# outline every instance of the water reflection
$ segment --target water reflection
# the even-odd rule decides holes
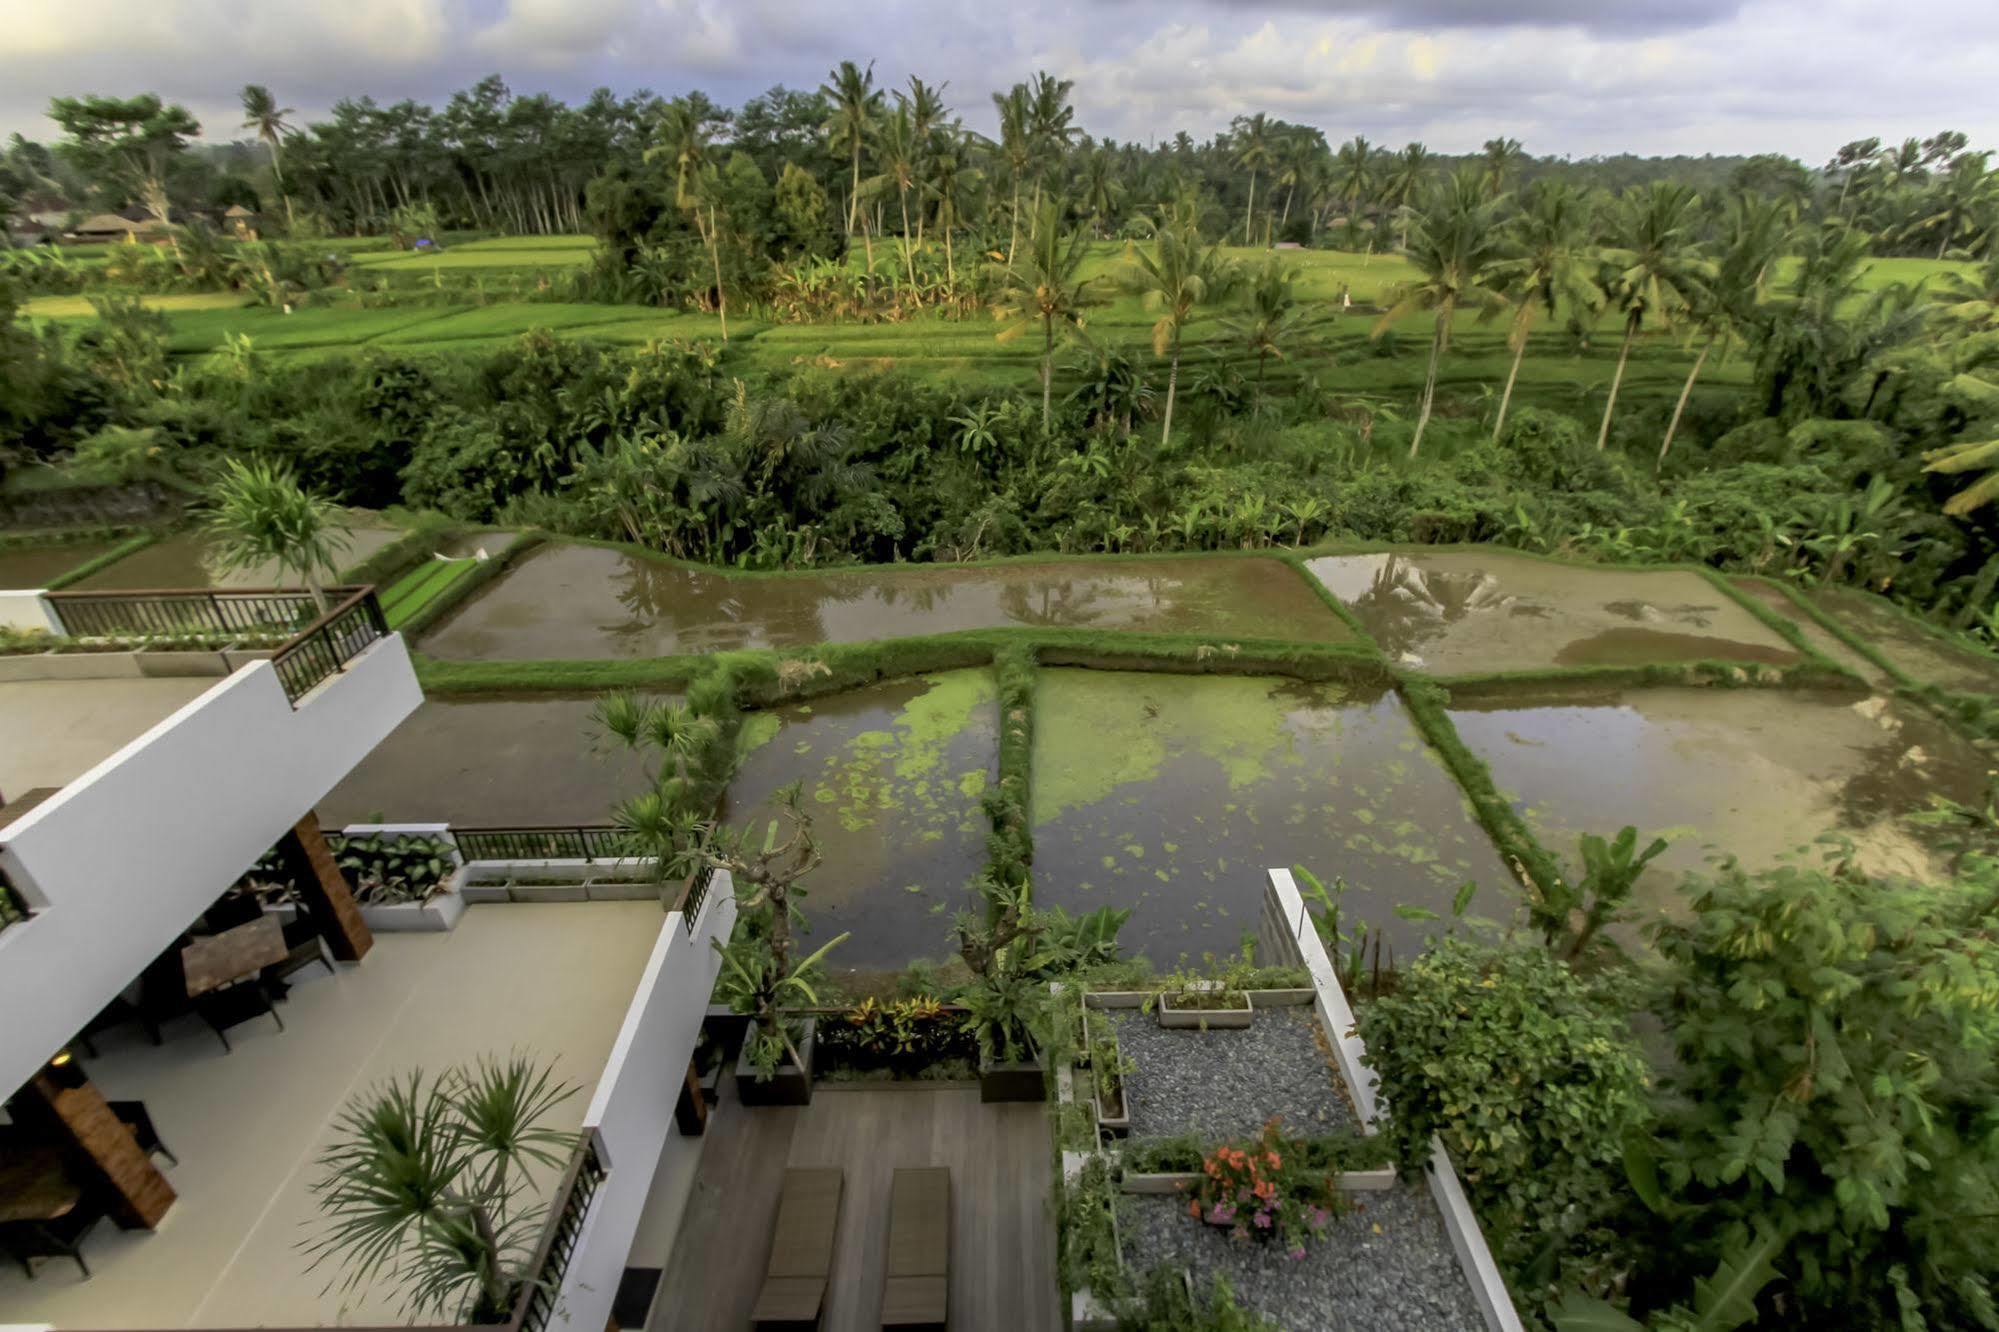
[[[564,545],[537,550],[425,640],[427,652],[453,658],[577,658],[656,655],[869,640],[1004,626],[1090,626],[1128,630],[1335,641],[1347,632],[1289,565],[1261,558],[1026,564],[976,568],[930,565],[885,567],[820,574],[744,575],[670,563],[596,547]]]

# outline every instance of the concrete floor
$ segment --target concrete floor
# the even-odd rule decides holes
[[[13,798],[34,787],[65,785],[219,682],[216,678],[62,680],[0,683],[0,796]]]
[[[263,1018],[232,1030],[232,1055],[194,1018],[175,1023],[158,1049],[132,1028],[99,1039],[101,1058],[84,1061],[106,1097],[144,1099],[163,1139],[181,1158],[165,1172],[180,1198],[154,1233],[98,1228],[84,1250],[96,1275],[84,1282],[72,1263],[47,1261],[32,1282],[11,1266],[0,1268],[0,1324],[143,1328],[401,1324],[407,1320],[390,1292],[348,1297],[325,1288],[339,1275],[326,1268],[311,1272],[299,1244],[313,1234],[318,1215],[308,1188],[333,1115],[351,1095],[392,1076],[514,1050],[555,1061],[558,1076],[580,1085],[558,1114],[566,1127],[578,1125],[664,918],[653,903],[478,904],[447,934],[383,935],[359,967],[302,972],[282,1010],[286,1031]]]

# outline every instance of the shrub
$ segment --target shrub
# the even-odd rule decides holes
[[[1600,1274],[1586,1270],[1606,1248],[1604,1230],[1624,1188],[1619,1166],[1625,1133],[1644,1118],[1645,1065],[1628,1029],[1597,988],[1540,948],[1522,944],[1481,945],[1456,937],[1445,939],[1410,965],[1395,993],[1373,999],[1359,1013],[1359,1026],[1390,1120],[1386,1130],[1405,1169],[1427,1161],[1432,1135],[1440,1137],[1459,1169],[1499,1259],[1521,1285],[1543,1285],[1559,1273],[1594,1285]]]

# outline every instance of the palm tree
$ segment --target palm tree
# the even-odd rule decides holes
[[[1629,188],[1617,203],[1616,246],[1601,251],[1606,267],[1601,283],[1611,304],[1624,315],[1624,334],[1597,441],[1598,451],[1604,450],[1631,344],[1647,319],[1669,328],[1682,312],[1705,297],[1707,283],[1713,279],[1714,266],[1702,256],[1696,236],[1698,196],[1689,186],[1657,181],[1649,186]]]
[[[907,277],[913,289],[915,282],[907,194],[918,182],[918,143],[909,106],[905,103],[878,121],[875,157],[881,173],[864,182],[863,189],[871,193],[883,192],[892,187],[897,193],[901,218],[901,238]]]
[[[1501,437],[1516,380],[1536,315],[1544,312],[1551,320],[1566,312],[1582,313],[1600,308],[1604,296],[1591,277],[1595,257],[1589,237],[1593,212],[1588,194],[1553,180],[1537,181],[1524,195],[1522,210],[1509,223],[1505,256],[1491,265],[1492,280],[1509,293],[1515,307],[1508,340],[1514,354],[1492,432],[1494,442]]]
[[[1432,155],[1422,142],[1411,142],[1391,158],[1383,184],[1382,201],[1389,207],[1397,210],[1402,219],[1401,244],[1406,248],[1410,207],[1420,198],[1428,176]]]
[[[334,1139],[318,1157],[319,1175],[309,1186],[324,1215],[323,1231],[304,1245],[314,1262],[344,1258],[348,1268],[340,1288],[353,1293],[386,1282],[403,1287],[410,1312],[477,1324],[507,1322],[524,1283],[535,1275],[525,1269],[546,1215],[546,1204],[534,1204],[533,1173],[563,1169],[577,1135],[548,1126],[548,1117],[579,1088],[554,1080],[552,1068],[516,1055],[505,1062],[486,1059],[429,1078],[419,1070],[353,1096],[336,1116]]]
[[[1223,326],[1247,350],[1257,356],[1256,400],[1262,403],[1267,360],[1273,356],[1280,360],[1287,360],[1286,343],[1299,324],[1302,316],[1294,291],[1296,269],[1272,254],[1249,279],[1247,308],[1241,316],[1223,321]]]
[[[330,609],[322,578],[336,575],[338,555],[349,545],[343,511],[330,500],[310,494],[299,485],[287,464],[229,458],[206,496],[203,529],[224,569],[246,571],[276,564],[282,573],[297,574],[312,596],[320,615]]]
[[[282,156],[282,139],[292,131],[285,118],[296,113],[293,108],[278,106],[275,98],[268,88],[262,85],[245,85],[241,93],[241,101],[246,114],[242,128],[253,130],[267,148],[271,159],[274,180],[285,203],[288,225],[293,221],[292,203],[283,177]]]
[[[1721,255],[1705,292],[1695,296],[1690,313],[1697,328],[1705,337],[1678,398],[1654,466],[1663,465],[1695,383],[1711,352],[1719,346],[1724,356],[1736,331],[1754,318],[1756,309],[1768,296],[1768,278],[1776,260],[1792,236],[1790,203],[1742,192],[1732,198],[1725,218]]]
[[[1010,175],[1012,190],[1010,233],[1007,254],[1008,270],[1012,268],[1017,247],[1019,228],[1021,183],[1034,157],[1032,130],[1033,107],[1026,84],[1016,84],[1004,94],[994,93],[992,97],[998,116],[1000,137],[998,149]]]
[[[1117,161],[1114,153],[1107,147],[1100,147],[1085,158],[1081,186],[1080,205],[1091,214],[1093,225],[1100,238],[1104,233],[1104,223],[1115,211],[1124,193],[1124,187],[1117,174]]]
[[[1938,238],[1935,258],[1942,260],[1952,243],[1977,230],[1973,221],[1999,207],[1999,174],[1988,169],[1989,152],[1959,154],[1938,181],[1927,212],[1908,227],[1910,237],[1927,232],[1935,232]]]
[[[1309,179],[1313,165],[1323,147],[1316,131],[1295,127],[1277,137],[1275,153],[1276,165],[1274,185],[1285,187],[1285,203],[1276,224],[1280,234],[1285,228],[1298,187]]]
[[[664,160],[672,161],[676,174],[675,204],[691,215],[712,263],[722,341],[728,342],[726,293],[719,255],[718,200],[723,192],[715,165],[708,159],[708,109],[694,97],[681,97],[662,105],[656,126],[656,142],[644,150],[645,161]]]
[[[1483,148],[1484,185],[1488,197],[1496,198],[1507,190],[1512,176],[1526,158],[1520,140],[1502,136],[1485,141]]]
[[[1333,186],[1336,197],[1347,206],[1350,217],[1364,210],[1372,196],[1375,178],[1374,167],[1374,151],[1364,137],[1358,135],[1337,149],[1333,177]],[[1371,254],[1372,244],[1371,239],[1367,248]]]
[[[934,154],[929,164],[930,176],[922,191],[935,205],[938,228],[944,239],[947,263],[947,283],[956,291],[953,239],[955,230],[962,225],[964,210],[982,178],[979,171],[964,167],[954,142],[950,149]]]
[[[1028,140],[1033,147],[1033,161],[1037,165],[1033,208],[1039,209],[1046,166],[1061,159],[1071,145],[1079,131],[1073,122],[1074,110],[1068,99],[1074,81],[1056,78],[1045,72],[1036,72],[1028,88]]]
[[[1163,220],[1152,240],[1149,253],[1133,247],[1130,252],[1136,266],[1125,280],[1128,288],[1139,295],[1146,310],[1158,313],[1152,328],[1153,354],[1170,356],[1169,377],[1162,424],[1161,452],[1169,445],[1183,334],[1202,304],[1223,298],[1233,275],[1232,265],[1220,255],[1219,241],[1204,250],[1192,216],[1186,212]]]
[[[835,152],[844,151],[851,159],[851,177],[846,227],[850,234],[854,229],[860,194],[860,156],[882,108],[883,94],[874,88],[872,60],[864,71],[849,59],[830,72],[829,81],[818,90],[832,104],[832,111],[822,128]]]
[[[941,97],[948,83],[932,86],[912,74],[909,80],[909,92],[896,92],[898,104],[908,110],[910,119],[913,165],[919,181],[927,177],[930,164],[942,141],[950,137],[946,132],[949,111]],[[916,241],[917,248],[922,249],[926,214],[923,203],[924,192],[920,186]]]
[[[1265,114],[1260,112],[1238,122],[1234,160],[1236,165],[1249,170],[1249,186],[1245,217],[1244,246],[1253,245],[1253,216],[1257,171],[1271,162],[1271,128]]]
[[[1083,340],[1082,311],[1089,280],[1077,278],[1088,252],[1088,237],[1081,227],[1065,240],[1060,231],[1060,206],[1051,197],[1035,212],[1023,261],[1007,273],[1004,303],[995,307],[995,316],[1006,324],[997,336],[999,342],[1010,342],[1038,324],[1045,337],[1041,369],[1044,433],[1052,432],[1052,362],[1059,335],[1062,340]]]
[[[1375,325],[1370,336],[1378,338],[1398,320],[1417,311],[1434,313],[1433,337],[1422,400],[1408,457],[1415,458],[1432,412],[1439,359],[1449,342],[1452,318],[1461,307],[1489,314],[1504,306],[1504,298],[1492,285],[1491,269],[1502,253],[1496,202],[1484,197],[1482,180],[1463,171],[1446,183],[1411,221],[1406,257],[1421,273],[1421,278],[1390,289],[1391,304]]]
[[[1940,286],[1930,294],[1940,307],[1940,315],[1974,332],[1999,331],[1999,256],[1993,256],[1972,274],[1951,271],[1940,275]]]

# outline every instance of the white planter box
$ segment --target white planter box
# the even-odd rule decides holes
[[[1246,992],[1254,1009],[1267,1009],[1310,1005],[1316,1001],[1316,992],[1311,988],[1301,989],[1255,990]]]
[[[584,885],[587,898],[592,901],[658,901],[663,885],[647,882],[622,882],[592,879]]]
[[[420,903],[403,903],[361,906],[362,918],[372,931],[385,933],[410,932],[443,932],[453,928],[466,909],[466,900],[459,893],[446,891]]]
[[[584,882],[570,883],[514,883],[506,886],[506,900],[514,902],[580,902],[588,900],[588,888]]]
[[[1398,1179],[1398,1172],[1393,1166],[1361,1171],[1340,1172],[1334,1179],[1334,1187],[1342,1193],[1370,1192],[1382,1192],[1394,1188]]]
[[[1195,1173],[1128,1173],[1122,1177],[1120,1186],[1122,1193],[1148,1195],[1168,1195],[1180,1192],[1198,1182],[1201,1176]]]
[[[1162,994],[1156,1012],[1159,1027],[1171,1029],[1195,1029],[1206,1030],[1247,1028],[1252,1024],[1254,1013],[1246,994],[1240,1007],[1214,1008],[1175,1008],[1171,994]]]

